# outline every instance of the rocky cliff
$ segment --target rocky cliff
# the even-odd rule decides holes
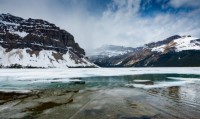
[[[26,19],[8,14],[0,14],[0,63],[1,67],[11,67],[15,66],[26,67],[92,67],[95,65],[91,63],[85,57],[85,50],[80,47],[78,43],[75,42],[73,35],[66,31],[58,27],[54,24],[44,20],[40,19],[31,19],[33,18]]]

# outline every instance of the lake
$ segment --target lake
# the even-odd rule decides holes
[[[80,119],[161,119],[171,119],[175,118],[186,119],[191,118],[198,119],[200,115],[200,68],[195,67],[179,68],[173,67],[175,68],[80,68],[58,69],[0,69],[0,117],[4,119],[11,118],[36,118],[40,119],[53,118]]]

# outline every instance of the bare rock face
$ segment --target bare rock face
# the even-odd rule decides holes
[[[5,59],[2,55],[10,52],[16,49],[24,49],[30,56],[30,60],[29,58],[30,61],[32,56],[35,52],[36,57],[40,55],[42,55],[40,51],[51,51],[52,53],[53,58],[49,58],[49,62],[48,67],[58,67],[53,62],[55,61],[59,63],[64,62],[66,62],[63,64],[67,66],[68,67],[72,67],[69,65],[71,65],[76,66],[73,64],[74,63],[77,64],[80,68],[82,63],[84,66],[88,66],[92,64],[85,59],[85,53],[84,49],[81,48],[78,43],[75,42],[73,35],[72,35],[68,32],[47,21],[40,19],[25,19],[11,15],[12,14],[1,14],[0,17],[0,46],[6,51],[3,53],[1,53],[0,60],[1,65],[5,65],[8,66],[14,63],[15,64],[19,64],[17,63],[19,62],[14,62],[10,61],[6,65]],[[68,51],[69,53],[69,58],[65,59],[63,55],[67,54]],[[71,61],[67,61],[67,59],[73,60],[73,63],[68,63]],[[61,57],[56,57],[56,55],[54,54],[56,54]],[[21,65],[23,65],[23,63],[19,63]],[[31,65],[30,63],[26,65]],[[24,62],[23,58],[22,60],[22,61]],[[22,55],[24,55],[23,52]],[[39,64],[36,65],[39,66]]]
[[[154,42],[144,45],[150,48],[156,47],[162,45],[167,44],[176,39],[181,38],[181,36],[177,35],[173,35],[175,36],[172,36],[161,41],[155,42]]]

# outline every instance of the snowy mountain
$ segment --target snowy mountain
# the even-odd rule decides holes
[[[94,67],[95,65],[87,60],[85,56],[85,51],[74,41],[74,37],[69,33],[65,30],[61,29],[53,24],[41,19],[25,19],[9,14],[0,14],[0,66],[3,67],[41,67],[45,68],[52,67]]]
[[[193,37],[189,36],[183,36],[175,35],[161,41],[145,44],[143,47],[133,48],[132,52],[128,52],[123,54],[115,55],[113,55],[109,57],[99,57],[98,55],[90,56],[90,60],[102,67],[128,67],[132,66],[143,67],[145,66],[158,67],[162,66],[167,67],[171,67],[180,66],[178,67],[185,66],[200,66],[200,39],[198,38]],[[116,52],[118,52],[117,49]]]
[[[112,64],[116,64],[116,65],[120,63],[121,61],[121,60],[133,53],[139,51],[139,48],[126,47],[122,46],[109,45],[105,45],[97,49],[92,53],[94,54],[89,56],[90,61],[95,63],[96,64],[100,66],[104,66],[108,67],[114,65]]]
[[[119,46],[111,45],[105,45],[97,49],[93,52],[93,55],[100,56],[111,57],[125,54],[133,52],[135,52],[137,49],[130,47]]]

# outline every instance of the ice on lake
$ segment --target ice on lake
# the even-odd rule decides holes
[[[80,68],[50,69],[0,69],[0,90],[25,90],[34,89],[40,87],[45,87],[45,88],[49,86],[49,84],[53,84],[52,85],[60,83],[60,84],[64,83],[64,84],[83,80],[87,83],[85,84],[89,84],[92,82],[100,82],[97,84],[105,83],[110,86],[115,85],[116,83],[122,86],[131,86],[139,88],[152,88],[161,87],[176,86],[183,85],[188,83],[192,83],[196,81],[200,81],[200,78],[197,76],[200,75],[200,68],[193,67],[185,68],[177,68],[173,67],[175,68]],[[164,74],[168,76],[160,77],[161,79],[154,81],[153,80],[154,84],[150,85],[142,84],[134,84],[139,80],[152,80],[151,75],[148,77],[144,79],[137,79],[137,77],[135,76],[142,75],[146,75],[149,74]],[[183,76],[173,77],[168,74],[174,74],[185,75]],[[125,76],[131,76],[133,77],[128,77],[129,79],[127,81],[127,77],[123,77]],[[132,82],[131,84],[131,80],[136,80]],[[192,77],[188,76],[186,75],[191,75]]]

